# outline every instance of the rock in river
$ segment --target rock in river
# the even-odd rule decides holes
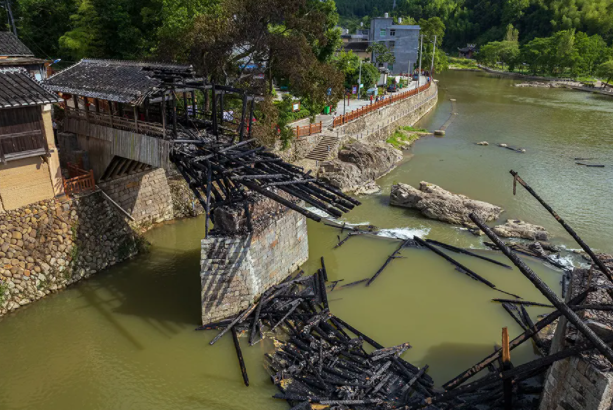
[[[548,240],[549,235],[545,228],[518,220],[508,220],[505,224],[494,227],[493,230],[498,236],[508,238],[518,238],[531,240],[546,241]]]
[[[346,146],[339,151],[338,159],[325,164],[320,169],[320,178],[325,181],[347,192],[355,191],[367,184],[381,177],[389,172],[402,161],[403,155],[401,151],[394,148],[388,144],[384,146],[370,145],[358,142]]]
[[[425,217],[459,225],[474,226],[469,217],[469,213],[476,213],[479,217],[485,221],[491,221],[497,219],[504,210],[500,207],[484,202],[471,199],[463,195],[454,194],[443,189],[436,185],[421,181],[419,189],[406,184],[397,184],[392,187],[391,196],[391,205],[400,206],[419,210]]]

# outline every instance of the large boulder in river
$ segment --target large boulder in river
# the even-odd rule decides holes
[[[549,235],[545,228],[518,220],[508,220],[505,224],[494,227],[493,230],[498,236],[506,238],[518,238],[539,241],[548,241]]]
[[[394,148],[388,144],[384,146],[370,145],[358,142],[356,142],[342,148],[338,154],[338,159],[324,164],[320,169],[320,178],[343,191],[350,192],[355,191],[367,184],[372,182],[386,174],[402,161],[403,155],[401,151]]]
[[[401,183],[393,186],[390,197],[392,205],[419,210],[426,217],[442,221],[453,224],[474,227],[474,223],[470,220],[469,215],[473,212],[485,221],[489,221],[496,220],[504,210],[500,207],[481,201],[471,199],[463,195],[455,194],[447,191],[436,185],[421,181],[419,190],[409,185]]]

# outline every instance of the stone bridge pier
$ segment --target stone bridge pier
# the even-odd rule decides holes
[[[227,318],[240,312],[249,306],[269,288],[281,282],[301,265],[308,260],[308,242],[306,217],[275,202],[257,195],[253,202],[249,204],[253,232],[247,233],[247,220],[243,206],[218,208],[215,212],[215,228],[209,236],[201,241],[201,290],[202,320],[204,324]]]

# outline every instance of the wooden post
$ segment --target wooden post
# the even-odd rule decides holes
[[[183,98],[185,114],[185,120],[186,122],[189,120],[188,107],[187,98],[187,94],[184,90],[183,94]]]
[[[248,97],[246,93],[245,93],[243,97],[243,102],[241,120],[240,126],[239,141],[242,142],[244,138],[244,134],[245,126],[246,116],[248,101]]]
[[[209,229],[210,209],[212,181],[212,169],[210,161],[207,161],[207,166],[208,170],[207,175],[206,200],[206,206],[205,213],[206,211],[205,222],[205,239],[208,238]]]
[[[173,136],[176,140],[178,133],[177,135],[178,130],[177,119],[177,108],[176,93],[174,87],[172,89],[172,104],[173,124]]]
[[[220,92],[219,101],[219,109],[220,119],[219,124],[223,126],[224,118],[224,98],[225,92],[221,91],[223,92]]]
[[[100,113],[100,104],[99,99],[96,98],[94,102],[95,102],[95,109],[96,113]]]
[[[240,346],[236,328],[233,326],[232,331],[233,340],[239,363],[244,383],[247,386],[249,386],[249,380],[245,364]]]
[[[137,134],[138,132],[138,108],[139,107],[135,106],[133,108],[134,119],[136,130]]]
[[[510,356],[509,338],[507,326],[502,329],[502,353],[503,371],[511,370],[512,368]],[[513,410],[512,399],[513,378],[509,378],[503,380],[503,386],[504,404],[505,410]]]
[[[145,100],[144,104],[145,108],[145,121],[150,122],[149,108],[150,100],[148,96]]]
[[[215,84],[213,82],[212,87],[212,112],[211,117],[213,125],[213,134],[216,138],[218,143],[219,139],[218,121],[217,110],[217,100]]]
[[[254,114],[253,116],[254,108],[255,98],[254,96],[251,100],[250,113],[249,118],[249,122],[248,139],[251,139],[252,132],[253,120]]]
[[[114,112],[115,112],[114,107],[114,102],[112,101],[108,101],[109,106],[110,116],[111,128],[113,128],[113,124]]]
[[[167,123],[166,114],[166,91],[165,89],[162,95],[161,110],[162,119],[163,133],[163,139],[166,139],[166,125],[167,127],[166,121]]]
[[[76,111],[79,111],[78,97],[77,96],[73,94],[73,99],[74,107]]]
[[[197,118],[197,111],[196,113],[197,107],[196,100],[195,91],[191,91],[192,109],[192,114],[193,118]]]
[[[124,115],[123,104],[118,102],[117,104],[118,106],[119,115],[122,119]]]

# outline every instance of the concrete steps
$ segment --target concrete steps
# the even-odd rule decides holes
[[[325,135],[319,143],[306,157],[308,159],[320,161],[324,161],[328,160],[333,152],[338,149],[338,145],[340,144],[340,140],[335,136],[329,136]]]

